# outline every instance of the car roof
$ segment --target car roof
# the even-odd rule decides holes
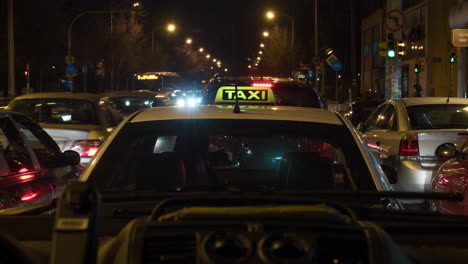
[[[15,100],[22,99],[46,99],[50,98],[57,99],[76,99],[85,100],[97,103],[101,100],[102,96],[94,94],[84,93],[75,93],[55,92],[48,92],[44,93],[35,93],[22,95],[15,98]]]
[[[141,97],[148,97],[155,98],[156,95],[159,95],[159,93],[150,91],[117,91],[115,92],[111,92],[103,94],[101,95],[109,98],[126,96]]]
[[[424,105],[433,104],[447,104],[447,97],[412,97],[408,98],[404,98],[396,100],[394,101],[400,101],[406,106]],[[460,98],[450,97],[448,103],[449,104],[468,104],[468,99],[466,98]]]
[[[166,107],[150,108],[139,113],[130,121],[133,123],[150,121],[167,120],[198,119],[230,119],[269,120],[296,121],[322,123],[340,125],[344,125],[339,117],[333,112],[328,110],[312,108],[295,107],[285,106],[268,106],[264,105],[258,106],[240,105],[242,112],[238,114],[233,112],[234,105],[205,105],[194,107]]]

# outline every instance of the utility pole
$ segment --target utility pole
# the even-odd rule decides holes
[[[13,99],[16,95],[15,78],[15,56],[14,33],[14,17],[13,0],[9,0],[8,3],[8,97]]]
[[[315,29],[314,30],[315,35],[314,46],[315,50],[314,55],[316,58],[319,56],[318,51],[318,0],[315,0],[314,3],[314,25]],[[317,76],[315,76],[315,87],[318,91],[318,86],[319,84]],[[323,90],[322,93],[324,92]]]

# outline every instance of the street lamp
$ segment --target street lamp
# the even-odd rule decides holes
[[[257,60],[260,61],[261,59],[261,57],[257,57]]]
[[[171,24],[168,24],[166,29],[168,30],[166,31],[173,32],[176,30],[176,26],[174,24],[170,23]]]
[[[251,65],[248,65],[249,70],[251,67]]]
[[[263,51],[259,51],[258,54],[262,55],[263,53]]]
[[[260,43],[260,47],[263,48],[266,46],[262,43]]]
[[[330,55],[335,51],[331,48],[329,48],[325,50],[325,54],[328,55]]]
[[[223,70],[226,72],[229,70],[226,68]]]
[[[199,52],[202,53],[204,50],[204,48],[199,48]]]
[[[211,61],[216,62],[218,60],[215,58]]]
[[[263,34],[264,37],[269,37],[269,32],[268,31],[264,31]]]
[[[207,54],[206,57],[208,59],[212,56],[209,54]]]
[[[187,42],[185,43],[189,45],[192,44],[192,39],[191,38],[187,38],[185,42]]]
[[[139,7],[141,5],[140,2],[134,2],[133,5],[133,7]]]
[[[266,14],[267,19],[271,19],[270,20],[274,19],[275,15],[273,11],[268,11]]]

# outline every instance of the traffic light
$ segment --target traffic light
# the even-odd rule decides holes
[[[453,52],[452,51],[450,58],[450,63],[455,63],[456,61],[456,54]]]
[[[24,76],[27,77],[29,77],[29,71],[27,70],[24,71]]]
[[[414,69],[413,69],[415,73],[419,73],[420,71],[419,64],[415,64]]]
[[[405,41],[398,41],[397,44],[397,54],[400,56],[405,56],[406,54],[406,45]]]
[[[380,52],[379,50],[379,55],[385,57],[392,59],[390,58],[395,58],[396,54],[395,46],[395,42],[393,41],[389,41],[385,42],[379,42],[378,46],[381,50]]]

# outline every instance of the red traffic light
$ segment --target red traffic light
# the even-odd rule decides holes
[[[24,72],[24,76],[28,76],[29,74],[29,73],[26,69]]]

